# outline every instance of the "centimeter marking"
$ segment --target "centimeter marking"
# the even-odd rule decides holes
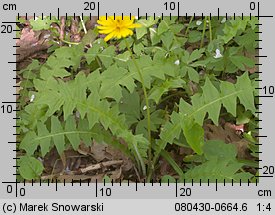
[[[166,185],[168,187],[174,187],[175,191],[175,196],[178,197],[180,196],[178,192],[179,188],[182,187],[194,187],[194,182],[192,178],[191,183],[187,183],[184,179],[184,182],[179,184],[177,178],[175,182],[176,183],[170,183],[168,178],[167,183],[162,183],[161,180],[154,182],[153,180],[149,183],[148,183],[144,180],[143,184],[136,181],[131,183],[128,179],[127,182],[122,183],[121,179],[118,183],[115,183],[120,186],[129,186],[134,184],[135,188],[134,186],[136,193],[139,189],[139,185],[141,190],[143,188],[141,187],[151,186],[149,187],[157,186],[162,187],[162,185]],[[88,182],[83,183],[81,179],[78,181],[71,180],[71,183],[66,183],[65,179],[63,180],[63,184],[62,182],[58,182],[57,179],[53,180],[48,179],[47,182],[42,182],[41,178],[38,183],[33,180],[30,181],[32,182],[28,182],[33,188],[34,184],[34,183],[39,184],[40,187],[53,185],[55,189],[56,193],[58,190],[58,185],[67,186],[74,186],[74,184],[76,184],[80,186],[85,185],[88,187],[92,186],[91,185],[91,181],[92,180],[88,179]],[[259,184],[257,178],[254,183],[252,183],[248,180],[245,182],[240,179],[239,183],[234,182],[232,178],[231,183],[226,183],[224,178],[223,183],[218,183],[217,178],[213,184],[208,178],[207,183],[203,184],[201,178],[199,184],[200,187],[205,186],[209,186],[214,184],[215,188],[215,191],[218,191],[218,185],[220,185],[220,187],[231,186],[236,186],[236,185],[240,186],[247,185],[247,187],[249,187],[251,183],[252,184],[256,186],[256,188]],[[24,195],[18,195],[19,185],[22,189],[26,187],[26,179],[22,182],[18,182],[17,178],[15,181],[3,182],[1,183],[12,185],[10,184],[15,184],[15,197],[22,196],[26,195],[24,190]],[[110,183],[106,183],[105,178],[103,182],[104,183],[98,183],[97,179],[96,178],[95,187],[95,197],[98,197],[98,190],[99,190],[101,186],[106,187],[114,187],[114,183],[112,179]],[[265,176],[268,177],[270,176]]]
[[[257,13],[256,17],[259,19],[262,18],[273,18],[273,16],[266,16],[260,15],[260,5],[258,1],[257,6]],[[7,184],[15,184],[16,191],[15,194],[18,198],[18,184],[22,184],[16,180],[13,182],[1,182]],[[55,185],[55,191],[58,191],[58,184],[57,180],[51,182],[48,178],[47,184],[54,183]],[[272,95],[256,95],[255,98],[266,98],[273,97]],[[177,13],[178,19],[180,16],[180,4],[181,3],[177,2]],[[97,4],[97,17],[99,20],[100,6],[99,1]],[[176,192],[176,197],[178,197],[178,183],[177,179],[175,184]],[[21,102],[14,101],[16,102],[2,102],[2,104],[18,104]],[[20,24],[20,22],[1,22],[4,24]],[[262,175],[260,176],[254,176],[258,178],[261,177],[267,177],[271,178],[274,175]],[[57,8],[57,15],[58,21],[60,18],[60,8]],[[255,55],[255,58],[265,58],[268,56],[260,55]],[[98,197],[98,183],[96,179],[96,197]],[[240,187],[244,183],[250,184],[249,180],[243,183],[241,179],[239,183]],[[151,182],[152,186],[158,182],[161,187],[161,181],[155,182],[152,180]],[[215,190],[218,191],[218,184],[216,178],[215,185]],[[137,7],[138,19],[140,19],[140,9]],[[263,138],[268,137],[265,135],[258,135],[257,138]],[[18,144],[21,142],[19,141],[7,142],[13,144]],[[137,192],[138,188],[138,184],[141,184],[136,181],[135,184],[136,184],[135,189]],[[218,19],[220,19],[220,8],[217,9],[218,15]],[[21,14],[17,13],[17,19],[19,20]],[[262,64],[256,62],[255,66],[261,66]],[[73,179],[71,182],[71,186],[76,183]],[[7,62],[10,64],[16,64],[19,62]],[[21,166],[15,165],[16,171]],[[258,109],[262,104],[260,103],[256,105]],[[86,186],[90,186],[90,181],[89,179]],[[261,42],[263,41],[257,38],[256,42]],[[164,14],[161,12],[161,19],[163,19]],[[28,15],[26,12],[25,17],[27,21]],[[254,49],[260,50],[263,48],[258,47]],[[18,117],[12,118],[16,120],[21,119]],[[41,178],[39,181],[40,186],[42,186]],[[202,19],[204,18],[204,13],[201,13]],[[147,13],[145,13],[145,18],[148,19]],[[170,20],[172,16],[172,13],[169,13]],[[261,34],[264,32],[258,31],[257,34]],[[263,72],[258,71],[254,72],[259,74]],[[156,18],[155,12],[153,13],[154,19]],[[226,14],[225,19],[228,20],[227,12]],[[263,80],[259,79],[255,81],[261,82]],[[256,178],[256,186],[258,186],[258,181]],[[211,20],[212,17],[211,12],[209,15]],[[24,179],[23,185],[25,186],[26,182]],[[90,21],[92,16],[89,12]],[[113,15],[115,20],[116,13],[114,13]],[[252,18],[251,13],[249,13],[250,19]],[[262,24],[259,23],[255,25],[261,26]],[[42,12],[42,21],[44,17],[44,15]],[[108,14],[106,12],[106,19],[108,18]],[[209,178],[207,185],[210,185]],[[62,184],[65,186],[65,179]],[[81,180],[78,182],[81,187]],[[235,184],[232,179],[232,186]],[[192,14],[196,19],[196,14]],[[15,80],[20,80],[16,76]],[[19,86],[12,86],[16,88],[19,88]],[[14,136],[19,136],[15,132]],[[255,153],[261,154],[259,153],[263,153],[259,151]],[[106,186],[105,179],[103,185]],[[146,186],[145,179],[143,185]],[[186,186],[185,179],[183,185]],[[199,185],[202,186],[201,179]],[[191,186],[194,184],[192,179]],[[52,16],[50,12],[50,21]],[[234,21],[236,16],[234,12]],[[21,31],[15,29],[12,31]],[[16,45],[12,47],[21,47]],[[19,111],[17,108],[13,111]],[[170,186],[168,180],[167,186]],[[83,20],[83,13],[81,13],[82,18]],[[188,17],[188,15],[186,12],[185,16]],[[132,16],[130,12],[130,20]],[[243,12],[241,16],[243,20]],[[12,39],[20,39],[16,37]],[[12,55],[20,55],[16,53]],[[12,71],[20,71],[16,69]],[[259,90],[263,88],[255,88]],[[12,94],[18,96],[20,94]],[[263,120],[255,120],[259,122]],[[16,125],[12,127],[20,127]],[[17,160],[20,158],[12,158]],[[12,175],[20,175],[16,173]],[[32,179],[32,187],[34,182]],[[113,179],[111,183],[113,187]],[[121,187],[121,179],[119,183]],[[128,187],[130,183],[128,179]],[[225,187],[225,179],[223,184]],[[37,14],[33,13],[34,17]],[[257,144],[258,146],[263,145],[261,144]],[[261,168],[257,168],[258,170],[263,169]],[[67,19],[67,12],[66,14],[66,21]],[[259,111],[258,114],[263,113]],[[258,159],[259,162],[263,160]],[[74,20],[75,18],[75,12],[74,14]],[[122,14],[122,20],[123,18],[123,12]],[[257,128],[259,130],[263,128]],[[12,150],[15,151],[20,151],[18,150]]]

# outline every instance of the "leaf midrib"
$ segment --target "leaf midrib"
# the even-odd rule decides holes
[[[216,99],[209,103],[208,103],[197,109],[192,113],[189,115],[188,116],[189,119],[191,117],[202,110],[208,106],[210,106],[215,103],[222,100],[232,96],[238,94],[242,91],[244,90],[239,90],[237,91],[236,91],[232,93],[222,97],[220,97]]]
[[[40,136],[36,138],[34,138],[34,142],[36,141],[40,141],[40,140],[49,138],[61,135],[76,134],[97,134],[93,132],[83,131],[64,131],[62,132],[56,133],[52,133],[48,135],[42,136]]]
[[[228,95],[221,97],[220,97],[217,99],[207,104],[206,104],[189,115],[186,117],[189,118],[206,107],[211,105],[215,103],[216,102],[229,97],[239,93],[244,90],[240,90],[238,91],[237,91]],[[177,130],[180,126],[179,122],[176,126],[175,124],[175,128],[169,132],[168,132],[167,136],[170,136],[173,131],[174,133],[174,130]]]

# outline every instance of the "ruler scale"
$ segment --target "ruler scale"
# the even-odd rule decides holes
[[[27,2],[17,1],[10,2],[1,0],[0,7],[0,21],[2,33],[0,35],[2,76],[0,80],[1,92],[0,102],[5,112],[1,114],[2,140],[0,154],[1,167],[0,188],[0,214],[47,214],[93,214],[108,214],[112,213],[129,214],[152,213],[163,214],[274,214],[275,200],[274,196],[275,184],[274,179],[275,175],[274,170],[275,163],[273,142],[274,137],[273,113],[275,109],[274,94],[275,76],[273,72],[275,65],[273,54],[274,13],[272,1],[207,1],[203,2],[195,1],[128,1],[119,0],[85,1],[58,2],[50,0],[41,2],[31,0]],[[151,181],[151,183],[142,183],[125,181],[118,183],[99,183],[85,183],[80,180],[67,183],[54,180],[38,181],[29,183],[17,181],[19,167],[15,162],[20,158],[16,158],[16,145],[21,143],[15,138],[20,135],[16,133],[18,105],[16,89],[20,87],[16,85],[16,71],[16,47],[17,32],[16,25],[20,17],[40,16],[60,19],[64,15],[73,17],[78,16],[82,17],[119,16],[155,17],[170,17],[175,16],[212,17],[217,16],[219,21],[222,17],[247,17],[257,17],[259,21],[258,26],[260,30],[256,32],[259,36],[257,49],[258,53],[255,57],[259,62],[255,64],[260,69],[254,73],[259,74],[258,84],[259,95],[255,96],[259,101],[256,114],[259,114],[258,126],[259,150],[258,169],[260,173],[255,183],[241,180],[237,183],[218,183],[209,183],[192,183],[178,183],[161,183],[161,181]],[[26,204],[38,206],[27,211]],[[78,209],[72,209],[75,204],[80,205]]]

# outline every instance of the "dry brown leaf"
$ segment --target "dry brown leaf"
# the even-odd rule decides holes
[[[91,147],[90,146],[86,146],[83,142],[81,142],[78,149],[78,152],[83,155],[89,155],[91,152]]]
[[[134,165],[131,159],[124,154],[124,153],[117,149],[116,149],[113,147],[109,145],[106,149],[106,151],[110,156],[112,160],[123,160],[123,163],[122,168],[123,172],[127,172],[133,169]]]
[[[237,157],[240,159],[250,159],[252,158],[249,152],[248,145],[249,143],[239,135],[238,134],[238,130],[236,130],[244,127],[237,127],[233,124],[227,123],[225,123],[224,128],[220,126],[216,126],[211,124],[208,124],[204,125],[205,135],[206,140],[220,140],[226,143],[234,144],[236,146],[237,152]]]
[[[120,167],[119,169],[115,170],[108,174],[110,178],[110,179],[115,181],[119,179],[123,179],[121,178],[122,176],[122,168]]]
[[[205,139],[208,140],[221,140],[225,142],[225,143],[229,143],[236,142],[241,140],[241,138],[238,134],[237,136],[235,129],[232,128],[232,124],[231,126],[230,123],[226,123],[224,126],[224,128],[220,126],[216,126],[211,124],[208,124],[204,125],[205,135]]]
[[[107,153],[106,152],[107,144],[103,143],[100,143],[94,142],[91,147],[91,156],[98,162],[100,162],[104,160],[105,159],[110,160]]]
[[[236,142],[232,142],[232,144],[234,144],[236,146],[238,154],[237,155],[238,158],[241,159],[245,159],[250,160],[254,158],[252,157],[248,148],[248,146],[249,142],[244,139],[241,140]]]

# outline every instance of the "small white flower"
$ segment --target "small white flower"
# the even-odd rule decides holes
[[[36,95],[32,94],[30,100],[30,102],[33,102],[35,98],[35,96]]]
[[[138,19],[138,16],[135,16],[135,19]]]
[[[178,61],[177,59],[174,63],[175,65],[179,65],[180,63],[179,59]]]
[[[202,24],[202,21],[198,20],[197,22],[196,20],[196,25],[198,25],[198,26]]]
[[[146,107],[148,106],[144,105],[143,110],[144,111],[148,108]]]
[[[213,57],[217,59],[223,57],[223,55],[221,54],[219,49],[216,49],[216,55]]]
[[[226,22],[226,18],[224,17],[221,21],[221,23],[225,23]]]

